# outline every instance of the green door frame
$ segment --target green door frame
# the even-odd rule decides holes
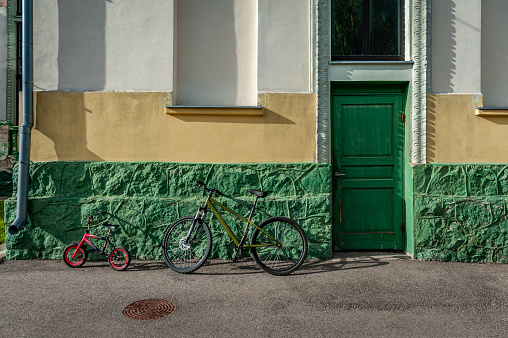
[[[411,222],[412,220],[412,208],[406,209],[406,205],[412,205],[412,198],[409,198],[412,191],[410,185],[413,180],[409,177],[411,172],[409,161],[410,157],[408,144],[409,144],[409,128],[406,117],[407,113],[410,109],[408,98],[410,87],[409,82],[332,82],[330,87],[331,91],[330,99],[332,107],[334,107],[333,100],[335,95],[384,95],[402,94],[402,107],[403,113],[401,117],[404,123],[404,138],[402,147],[403,149],[401,168],[401,176],[402,216],[401,232],[402,242],[402,246],[396,248],[406,250],[407,244],[412,244],[410,239],[412,235],[412,223],[408,230],[406,226],[407,218],[408,214]],[[332,127],[332,147],[331,151],[332,155],[332,163],[335,163],[335,157],[333,147],[333,135],[334,131]],[[338,180],[333,180],[332,190],[334,195],[337,188],[335,185]],[[341,217],[334,212],[333,219],[333,224],[337,224],[336,217]],[[331,115],[331,125],[333,126],[334,113],[332,108]],[[331,234],[335,240],[337,234]],[[334,197],[333,204],[337,202]],[[411,204],[405,202],[409,199]],[[334,165],[331,166],[333,171]],[[409,229],[411,233],[407,233]]]

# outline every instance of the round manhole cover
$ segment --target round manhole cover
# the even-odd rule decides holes
[[[159,299],[150,299],[138,301],[129,305],[124,308],[123,313],[126,317],[133,319],[144,320],[154,319],[163,317],[169,314],[174,311],[175,307],[171,302]]]

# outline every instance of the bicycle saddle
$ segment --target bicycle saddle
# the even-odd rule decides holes
[[[113,225],[106,222],[103,222],[105,223],[101,223],[109,229],[113,230],[114,229],[118,227],[120,225]]]
[[[255,196],[263,198],[267,196],[268,194],[268,192],[265,192],[252,189],[249,189],[249,192],[255,195]]]

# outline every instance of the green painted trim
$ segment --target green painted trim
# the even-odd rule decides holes
[[[404,180],[403,189],[404,198],[403,201],[404,205],[403,208],[404,212],[403,216],[404,228],[403,241],[404,239],[403,247],[406,253],[414,257],[414,220],[413,175],[413,169],[411,165],[411,129],[409,125],[410,121],[409,114],[411,111],[411,103],[409,98],[411,97],[411,86],[407,86],[405,96],[406,100],[405,100],[406,126],[404,136],[404,145],[403,156],[404,166],[403,170],[404,174],[403,179]]]

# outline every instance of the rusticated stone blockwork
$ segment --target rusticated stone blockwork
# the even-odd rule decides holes
[[[88,215],[103,210],[110,214],[108,222],[120,225],[113,238],[114,244],[125,246],[134,257],[141,259],[162,259],[161,244],[163,234],[168,224],[180,217],[194,214],[197,209],[204,201],[203,189],[193,189],[199,179],[223,192],[225,196],[216,196],[220,202],[244,215],[248,214],[254,196],[248,192],[250,188],[270,191],[269,197],[259,201],[254,221],[258,222],[270,216],[280,215],[295,219],[306,232],[309,242],[309,258],[326,258],[331,256],[331,199],[330,168],[328,164],[305,163],[233,164],[187,164],[152,162],[36,162],[30,166],[29,206],[28,223],[17,236],[7,235],[7,259],[30,259],[34,258],[59,259],[64,246],[81,238]],[[226,259],[233,256],[234,244],[210,212],[206,215],[213,234],[213,246],[212,257]],[[16,199],[12,198],[5,203],[6,224],[10,224],[15,218]],[[233,231],[241,235],[244,225],[222,213]],[[97,224],[95,231],[103,230],[101,225]]]
[[[414,190],[415,222],[414,229],[415,251],[415,258],[431,260],[475,262],[508,262],[508,222],[507,218],[508,190],[508,165],[475,164],[455,164],[451,165],[436,164],[429,164],[414,167]]]

